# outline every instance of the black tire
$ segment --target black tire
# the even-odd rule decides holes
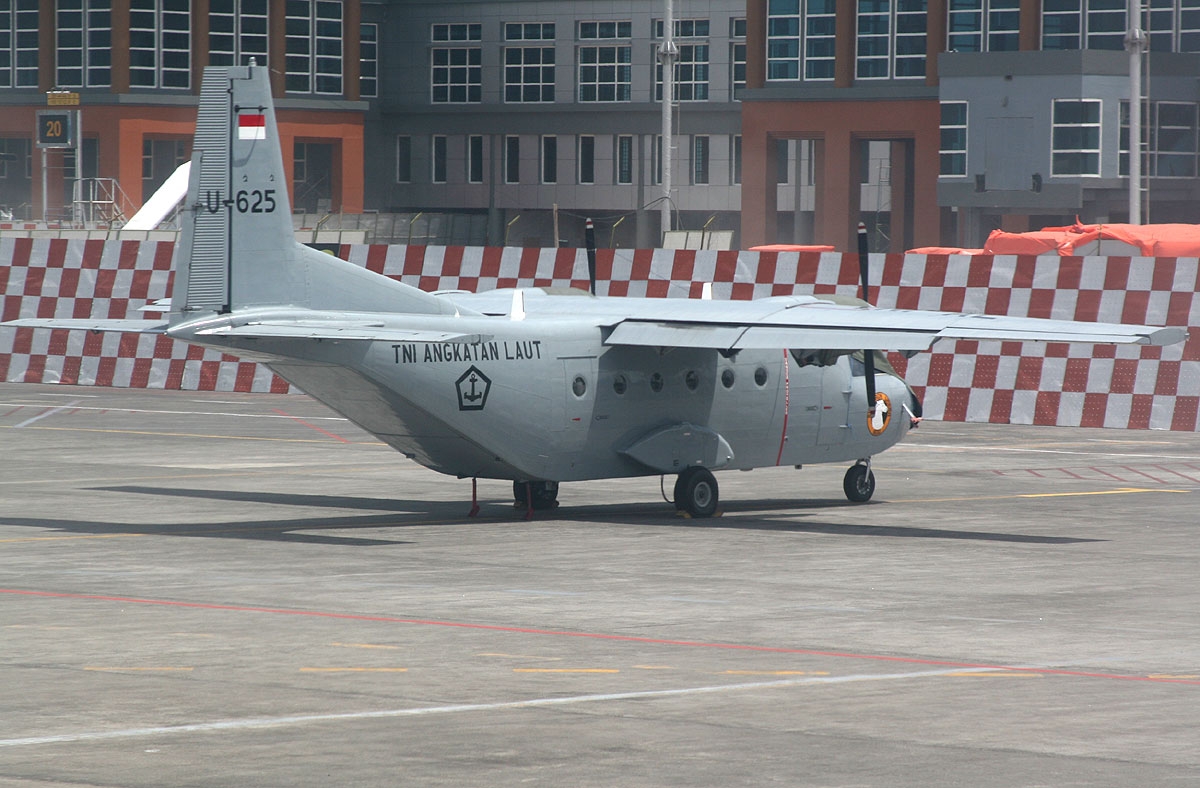
[[[535,481],[528,483],[532,496],[532,508],[536,510],[552,509],[558,506],[557,497],[559,486],[558,482]],[[514,504],[519,507],[527,507],[528,503],[526,497],[527,483],[518,481],[513,483]]]
[[[875,490],[875,478],[868,465],[856,464],[848,469],[844,477],[843,486],[845,494],[848,500],[854,503],[865,503],[871,499]]]
[[[672,500],[677,511],[684,511],[683,500],[683,488],[685,477],[687,474],[687,468],[685,471],[679,474],[675,482]]]
[[[686,512],[694,518],[709,518],[717,511],[719,500],[718,485],[712,473],[704,467],[690,467],[681,474],[677,488],[679,492],[676,501],[677,507]]]

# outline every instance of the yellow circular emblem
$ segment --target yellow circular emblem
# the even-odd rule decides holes
[[[890,399],[885,393],[877,392],[874,413],[868,413],[867,424],[868,430],[872,436],[878,436],[884,433],[889,425],[892,414]]]

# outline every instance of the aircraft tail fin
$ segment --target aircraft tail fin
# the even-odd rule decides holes
[[[392,280],[295,242],[287,183],[267,69],[252,63],[248,66],[206,68],[203,78],[194,146],[171,301],[171,324],[208,314],[221,314],[252,307],[283,306],[327,310],[428,313],[454,313],[454,306],[446,300]]]

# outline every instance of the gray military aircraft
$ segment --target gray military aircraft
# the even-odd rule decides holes
[[[843,486],[850,501],[867,502],[876,488],[870,458],[901,441],[920,417],[920,402],[879,350],[916,353],[945,338],[1171,345],[1187,337],[1183,329],[872,308],[857,299],[786,296],[749,301],[626,298],[528,288],[477,293],[427,293],[296,243],[266,68],[254,65],[205,69],[191,171],[167,320],[21,319],[5,325],[156,333],[264,363],[276,373],[421,465],[473,481],[480,478],[513,480],[515,498],[527,511],[555,505],[560,481],[673,474],[675,508],[700,518],[718,509],[718,486],[712,470],[851,461]]]

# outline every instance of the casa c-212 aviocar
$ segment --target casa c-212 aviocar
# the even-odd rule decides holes
[[[528,288],[473,292],[428,293],[295,242],[267,68],[246,66],[205,69],[173,288],[164,320],[21,319],[9,326],[157,333],[266,364],[274,372],[421,465],[462,478],[512,480],[516,499],[528,509],[554,506],[560,482],[654,475],[673,475],[675,508],[698,518],[718,511],[717,470],[848,461],[843,490],[851,501],[868,501],[875,488],[870,458],[901,441],[921,414],[920,403],[880,351],[920,352],[940,339],[1021,340],[1165,345],[1185,340],[1184,329],[873,308],[862,300],[783,295],[751,301],[627,298]]]

